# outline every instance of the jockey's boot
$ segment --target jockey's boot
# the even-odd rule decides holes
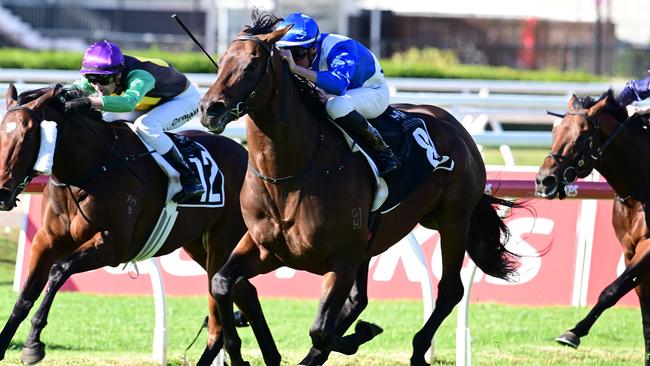
[[[366,147],[371,156],[377,165],[380,176],[384,177],[395,171],[400,167],[400,163],[393,153],[390,147],[386,144],[377,130],[358,112],[354,110],[343,117],[335,118],[335,122],[363,146]]]
[[[180,192],[176,193],[172,199],[175,202],[180,203],[194,197],[201,196],[205,191],[199,179],[198,179],[193,171],[187,164],[175,146],[170,151],[162,155],[165,160],[169,162],[172,167],[179,172],[180,178],[180,182],[182,187]]]

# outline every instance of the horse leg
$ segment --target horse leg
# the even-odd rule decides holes
[[[49,243],[46,239],[44,232],[39,230],[35,235],[30,255],[29,273],[25,283],[15,303],[12,311],[0,334],[0,360],[4,359],[5,354],[10,342],[19,326],[26,318],[30,311],[46,284],[48,279],[48,273],[57,256],[54,250],[50,249],[45,243]]]
[[[561,334],[556,340],[558,343],[575,348],[579,346],[581,337],[586,336],[600,315],[607,309],[616,304],[618,300],[638,285],[640,280],[644,279],[648,272],[648,267],[650,260],[650,241],[646,241],[637,245],[636,252],[629,262],[625,271],[613,282],[609,285],[600,293],[597,304],[593,307],[586,317],[576,324],[574,328]]]
[[[263,313],[256,289],[247,279],[236,284],[234,288],[233,297],[234,301],[246,317],[252,329],[261,351],[263,355],[265,365],[280,365],[281,361],[281,357],[273,338],[270,330]]]
[[[333,270],[324,275],[322,283],[321,296],[316,318],[310,329],[310,335],[313,347],[327,353],[340,347],[341,341],[341,335],[337,334],[336,323],[354,283],[359,270],[360,263],[347,260],[340,260],[334,264]]]
[[[455,306],[461,301],[463,294],[463,286],[460,275],[468,240],[468,232],[469,224],[468,220],[458,219],[438,220],[438,228],[441,238],[442,266],[443,272],[438,287],[438,295],[436,300],[435,309],[422,328],[415,335],[412,341],[413,351],[410,361],[411,366],[419,366],[428,365],[425,359],[425,355],[430,346],[435,333],[443,321],[452,311]]]
[[[42,331],[47,324],[47,319],[56,293],[72,274],[83,272],[103,267],[114,262],[115,255],[114,250],[110,236],[98,232],[95,236],[81,246],[78,250],[62,259],[53,265],[49,274],[49,285],[46,290],[44,298],[36,312],[32,318],[32,325],[21,354],[21,361],[27,365],[32,365],[37,363],[45,357],[45,345],[40,339]]]
[[[241,340],[238,335],[235,325],[233,313],[233,288],[236,282],[248,279],[258,274],[266,273],[279,267],[281,264],[274,255],[255,243],[248,232],[242,238],[222,268],[211,279],[211,293],[216,300],[219,317],[222,323],[222,329],[225,349],[230,357],[232,366],[246,366],[250,364],[243,360],[241,353]]]
[[[208,339],[204,350],[197,362],[197,366],[207,366],[211,365],[223,346],[223,342],[217,309],[216,301],[212,296],[208,296],[208,321],[207,325],[208,335]],[[215,249],[217,244],[211,241],[213,234],[210,232],[205,232],[202,238],[195,240],[188,244],[183,246],[185,250],[193,260],[206,270],[209,279],[212,277],[218,268]],[[225,249],[218,260],[223,260],[227,253]],[[208,290],[210,285],[208,279]]]
[[[361,345],[369,341],[382,332],[382,328],[374,324],[366,322],[360,320],[355,327],[355,333],[343,337],[343,335],[366,307],[368,303],[367,290],[368,267],[370,258],[359,266],[359,270],[351,291],[336,321],[335,330],[335,334],[342,337],[333,350],[347,355],[351,355],[355,353]],[[312,347],[308,353],[299,364],[306,366],[322,365],[328,359],[329,353]]]
[[[645,365],[650,366],[650,278],[645,278],[643,281],[636,289],[637,294],[640,301],[640,305],[642,317],[643,331],[644,335],[645,351]]]

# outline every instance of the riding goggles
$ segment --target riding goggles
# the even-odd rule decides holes
[[[84,74],[84,76],[91,84],[108,85],[112,83],[116,80],[116,75],[114,74]]]
[[[307,48],[303,47],[293,47],[289,49],[292,55],[292,57],[295,61],[299,61],[303,59],[308,55],[311,48],[311,47]]]

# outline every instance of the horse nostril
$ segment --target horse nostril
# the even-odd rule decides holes
[[[541,182],[543,186],[548,187],[552,187],[556,185],[557,183],[557,178],[554,176],[545,176],[547,177],[543,178]]]
[[[207,110],[208,115],[216,116],[220,115],[225,109],[225,104],[222,102],[214,102]]]

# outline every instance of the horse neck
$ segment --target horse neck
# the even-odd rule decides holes
[[[86,179],[93,174],[93,169],[99,169],[103,159],[106,159],[109,148],[107,145],[100,141],[100,137],[105,141],[111,143],[113,139],[113,134],[109,131],[109,127],[101,123],[80,116],[75,118],[82,120],[68,120],[63,127],[58,132],[54,157],[53,174],[59,181],[72,184]],[[97,134],[93,133],[93,129]]]
[[[647,163],[650,158],[650,147],[645,136],[640,136],[629,129],[630,128],[623,127],[604,150],[596,169],[602,174],[618,195],[624,197],[629,195],[633,195],[644,200],[650,199],[650,168]],[[608,139],[615,130],[616,126],[609,126],[599,134],[599,138],[601,145]]]
[[[247,125],[247,140],[250,163],[263,174],[274,177],[282,177],[297,174],[309,163],[319,146],[319,123],[312,115],[303,102],[293,81],[289,76],[284,86],[281,74],[279,80],[275,85],[279,85],[279,90],[273,92],[268,104],[262,110],[255,109],[250,112],[246,121]],[[283,103],[287,103],[286,116],[284,109]]]

